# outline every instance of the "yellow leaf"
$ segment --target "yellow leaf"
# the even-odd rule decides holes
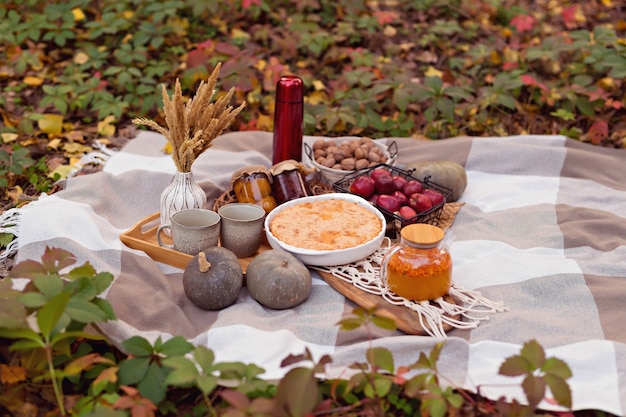
[[[250,37],[250,35],[248,33],[237,28],[233,28],[231,31],[231,37],[234,39],[249,39]]]
[[[326,103],[327,99],[327,94],[323,91],[315,91],[305,96],[305,101],[310,104],[315,105],[322,103]]]
[[[189,28],[189,23],[188,19],[184,18],[180,18],[179,16],[176,16],[168,18],[168,26],[172,27],[175,34],[182,37],[186,36]]]
[[[131,19],[134,15],[135,12],[132,10],[126,10],[122,12],[122,16],[126,19]]]
[[[604,89],[607,90],[612,90],[615,86],[615,80],[612,78],[608,77],[604,77],[598,81],[599,86]]]
[[[324,84],[321,80],[314,80],[313,82],[313,86],[316,91],[320,91],[325,89],[326,88]]]
[[[85,19],[85,15],[83,11],[79,8],[75,8],[71,10],[74,18],[74,21],[80,21]]]
[[[64,152],[68,155],[82,155],[86,153],[90,152],[93,150],[91,147],[87,146],[77,143],[69,142],[71,143],[66,143],[63,147]]]
[[[269,131],[273,130],[273,118],[267,115],[260,114],[257,120],[257,128],[262,131]]]
[[[31,86],[38,86],[42,84],[44,80],[42,78],[34,76],[26,76],[23,81],[26,85]]]
[[[57,150],[61,144],[61,139],[57,138],[55,138],[51,140],[47,143],[48,148],[52,149]]]
[[[582,23],[586,22],[586,18],[584,13],[581,7],[577,7],[574,16],[576,21]]]
[[[490,54],[490,59],[492,64],[496,65],[500,65],[502,61],[500,54],[497,51],[493,50]]]
[[[89,57],[86,53],[82,52],[78,52],[74,57],[73,60],[75,64],[81,65],[86,63],[89,61]]]
[[[115,116],[109,115],[103,121],[98,122],[97,129],[99,135],[107,137],[113,136],[115,134],[116,128],[114,124],[115,120]]]
[[[162,151],[166,154],[172,154],[173,151],[171,143],[168,141],[162,149]]]
[[[132,33],[127,33],[122,40],[122,43],[125,44],[129,43],[132,39],[133,37]]]
[[[12,188],[7,192],[7,196],[15,203],[19,203],[19,197],[24,194],[22,189],[19,185]]]
[[[0,364],[0,382],[3,384],[11,384],[23,381],[26,379],[26,368],[19,366],[15,366],[3,364]]]
[[[42,118],[38,120],[38,126],[41,131],[48,134],[60,134],[62,131],[63,118],[61,115],[53,114],[44,114]]]
[[[432,77],[437,77],[441,78],[443,74],[443,72],[431,66],[430,65],[425,73],[425,76]]]
[[[263,59],[259,59],[254,65],[258,70],[263,71],[267,65],[267,61]]]
[[[57,173],[61,177],[58,179],[66,179],[70,173],[74,168],[74,166],[70,165],[60,165],[47,175],[49,176],[47,177],[54,178]]]
[[[18,134],[14,133],[6,132],[0,134],[0,138],[1,138],[3,143],[8,143],[16,141],[18,137]]]
[[[383,30],[383,34],[388,37],[392,37],[396,35],[397,33],[397,29],[394,27],[390,25],[386,25]]]
[[[607,7],[610,8],[614,7],[613,6],[613,4],[612,0],[602,0],[602,4]]]

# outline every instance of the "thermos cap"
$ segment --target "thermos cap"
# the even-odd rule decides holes
[[[283,75],[276,84],[276,101],[296,103],[302,103],[303,101],[304,88],[302,79],[295,75]]]

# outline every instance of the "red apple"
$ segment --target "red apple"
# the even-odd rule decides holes
[[[412,208],[409,206],[404,205],[406,206],[402,206],[399,210],[399,214],[404,220],[408,220],[416,216],[417,216],[417,212]]]
[[[409,199],[409,206],[415,210],[418,214],[426,211],[432,208],[432,203],[430,199],[426,195],[419,193],[413,193]]]
[[[424,189],[422,193],[428,197],[431,201],[433,206],[436,206],[441,204],[444,202],[444,198],[442,194],[432,189]]]
[[[376,168],[370,172],[370,177],[374,180],[376,180],[378,177],[386,175],[392,175],[390,171],[388,169],[384,168]]]
[[[392,195],[395,190],[393,179],[391,175],[381,175],[374,178],[374,182],[376,193],[381,194],[385,194]]]
[[[366,176],[359,176],[350,184],[349,189],[350,193],[356,194],[364,198],[368,199],[374,192],[375,188],[374,181],[370,177]]]
[[[400,191],[397,190],[392,193],[392,196],[396,198],[399,202],[401,206],[404,206],[408,205],[408,198],[405,194]]]
[[[405,178],[399,175],[394,175],[393,178],[394,183],[396,190],[400,190],[401,191],[406,183],[408,182]]]
[[[417,180],[409,180],[404,186],[402,190],[402,191],[405,195],[410,197],[412,195],[416,193],[420,193],[423,191],[423,187],[422,183]]]
[[[368,200],[371,203],[376,204],[377,200],[379,196],[379,195],[375,193],[371,195]]]
[[[392,213],[397,212],[400,208],[400,204],[396,198],[390,195],[384,194],[380,194],[376,202],[376,205]]]

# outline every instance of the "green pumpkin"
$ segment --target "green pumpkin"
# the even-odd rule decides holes
[[[448,188],[452,189],[452,195],[448,198],[447,202],[456,201],[459,199],[465,190],[467,185],[467,175],[464,167],[456,162],[447,160],[437,160],[435,161],[417,161],[409,164],[404,168],[407,170],[414,170],[412,176],[420,180],[430,176],[430,181]]]
[[[263,252],[256,256],[247,267],[246,274],[246,287],[252,298],[264,306],[273,309],[285,309],[297,306],[307,299],[311,291],[312,283],[310,272],[306,266],[292,254],[279,249],[271,249]]]
[[[221,247],[211,247],[196,255],[188,264],[183,274],[183,286],[185,294],[196,306],[206,310],[220,310],[231,305],[236,301],[243,286],[244,279],[242,269],[238,259],[232,251]]]

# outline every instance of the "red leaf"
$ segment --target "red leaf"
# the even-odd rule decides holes
[[[508,62],[504,62],[502,66],[502,69],[506,71],[515,69],[519,67],[519,63],[518,62],[514,62],[506,61]]]
[[[561,13],[564,25],[568,28],[571,28],[576,27],[576,18],[575,16],[578,10],[579,5],[575,4],[563,8],[562,12]]]
[[[535,22],[535,18],[528,15],[523,15],[521,14],[516,16],[511,19],[510,23],[520,34],[533,29]]]
[[[608,136],[608,123],[604,121],[600,120],[592,125],[587,133],[587,134],[591,141],[595,145],[600,145]]]
[[[254,4],[258,5],[256,6],[261,6],[261,0],[242,0],[242,6],[244,10],[248,9]]]
[[[187,67],[192,68],[198,66],[206,66],[207,62],[208,62],[208,58],[205,54],[203,49],[198,48],[189,52],[187,56]]]
[[[376,18],[379,24],[379,25],[383,26],[387,24],[393,23],[398,17],[397,13],[390,11],[377,11],[372,14],[376,17]]]
[[[527,85],[534,86],[540,88],[542,91],[547,92],[548,90],[544,83],[542,83],[538,81],[532,76],[528,74],[523,74],[520,78],[523,83]]]

